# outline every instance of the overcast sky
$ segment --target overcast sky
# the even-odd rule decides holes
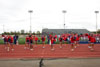
[[[66,10],[67,12],[65,16],[66,29],[88,29],[90,31],[95,31],[96,29],[95,30],[96,22],[96,14],[93,12],[96,10],[100,11],[100,0],[0,0],[0,33],[4,32],[3,31],[3,26],[4,24],[4,29],[6,32],[13,31],[20,31],[22,29],[26,30],[24,31],[29,31],[30,27],[30,13],[29,15],[28,10],[33,10],[32,17],[32,31],[34,31],[34,32],[39,30],[40,32],[43,28],[56,29],[61,29],[59,28],[63,29],[64,28],[63,25],[64,22],[62,10]],[[100,29],[100,12],[98,15],[98,29]]]

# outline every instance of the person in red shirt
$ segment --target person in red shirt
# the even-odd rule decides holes
[[[35,44],[37,45],[38,38],[39,37],[35,36]]]
[[[29,35],[29,40],[30,50],[33,50],[33,39],[32,35]]]
[[[81,36],[77,35],[76,40],[76,46],[79,46],[79,41],[80,37]]]
[[[89,34],[88,36],[88,48],[91,48],[91,44],[90,39],[91,41],[91,36]]]
[[[42,36],[41,38],[43,46],[44,49],[45,47],[45,40],[46,40],[45,36]]]
[[[27,35],[25,41],[25,48],[23,49],[29,49],[29,35]]]
[[[75,43],[74,35],[72,35],[71,39],[70,37],[71,45],[71,51],[74,51],[74,47]]]
[[[50,40],[51,40],[51,50],[54,50],[54,45],[53,47],[54,43],[54,38],[52,36]]]
[[[90,47],[91,45],[91,51],[95,50],[94,49],[94,44],[96,41],[95,37],[92,35],[90,40],[91,44]]]
[[[14,50],[13,41],[14,41],[12,35],[11,38],[11,42],[10,43],[12,52]]]
[[[4,37],[4,41],[5,49],[8,48],[8,36],[6,34]]]
[[[62,43],[63,39],[60,35],[59,40],[60,44],[60,48],[62,48]]]
[[[14,51],[13,42],[13,37],[9,35],[8,37],[8,41],[9,43],[7,51],[9,51],[9,50],[11,46],[11,50]]]
[[[55,35],[56,43],[57,41],[57,35]]]
[[[64,36],[64,41],[66,45],[67,42],[67,36]]]

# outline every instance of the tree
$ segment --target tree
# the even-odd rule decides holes
[[[35,35],[35,32],[31,33],[34,35]]]
[[[98,29],[97,33],[100,33],[100,29]]]
[[[39,35],[40,35],[40,31],[37,31],[36,34]]]
[[[24,34],[26,32],[23,30],[21,30],[21,34]]]

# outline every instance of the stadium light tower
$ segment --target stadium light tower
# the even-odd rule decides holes
[[[64,30],[65,28],[65,24],[66,26],[65,21],[65,13],[68,11],[64,10],[62,12],[64,15]]]
[[[3,34],[5,31],[5,25],[3,25]]]
[[[95,11],[96,15],[96,35],[97,33],[97,15],[99,12],[100,11]]]
[[[31,22],[31,15],[33,12],[33,10],[29,10],[28,12],[30,13],[30,35],[32,33],[32,29]]]

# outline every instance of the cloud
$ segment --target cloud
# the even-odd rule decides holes
[[[66,19],[66,24],[67,28],[83,28],[83,27],[89,30],[95,30],[95,15],[94,11],[96,10],[100,10],[100,1],[98,0],[0,0],[0,27],[1,25],[0,29],[1,31],[0,33],[2,33],[2,25],[5,25],[5,30],[8,31],[16,31],[14,30],[18,31],[22,29],[26,30],[28,31],[30,27],[29,28],[30,24],[30,13],[29,15],[28,10],[33,10],[32,17],[32,30],[35,31],[40,30],[41,32],[42,28],[58,28],[56,29],[60,28],[63,28],[63,15],[62,10],[66,10],[67,11],[65,21]],[[100,27],[100,20],[98,19],[98,29],[99,27],[100,29],[99,25]],[[98,14],[98,17],[99,19],[100,18],[100,14]]]

